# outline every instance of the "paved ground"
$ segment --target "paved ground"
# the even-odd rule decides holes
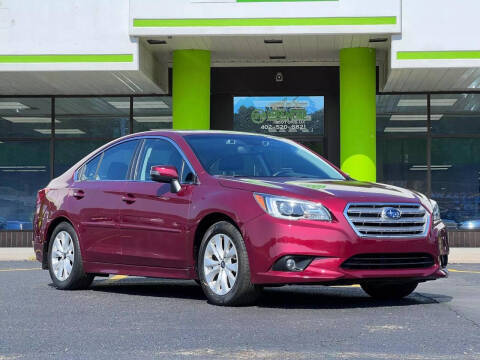
[[[266,290],[258,306],[239,308],[222,308],[208,304],[199,287],[192,281],[174,281],[118,277],[96,280],[90,290],[69,292],[56,290],[51,284],[48,273],[38,269],[37,262],[0,262],[0,359],[194,359],[405,359],[409,360],[438,359],[480,359],[480,264],[459,265],[451,266],[451,278],[420,285],[417,292],[405,300],[394,302],[377,302],[368,298],[358,287],[338,287],[334,288],[293,286]]]

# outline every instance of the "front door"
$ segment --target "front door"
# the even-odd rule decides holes
[[[175,146],[168,140],[161,138],[149,138],[144,140],[132,181],[128,181],[124,189],[125,200],[120,208],[120,229],[122,233],[122,262],[126,264],[145,266],[154,266],[170,268],[184,268],[188,266],[188,252],[186,246],[189,225],[188,218],[192,195],[197,185],[192,184],[193,172]],[[179,174],[182,189],[177,193],[170,192],[170,184],[166,184],[150,181],[150,168],[155,165],[166,165],[175,166]]]

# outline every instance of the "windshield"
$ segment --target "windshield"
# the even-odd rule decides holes
[[[276,139],[264,136],[233,134],[200,134],[184,136],[186,140],[207,172],[212,175],[218,175],[240,177],[287,177],[344,180],[343,176],[331,166],[313,153],[289,140]]]

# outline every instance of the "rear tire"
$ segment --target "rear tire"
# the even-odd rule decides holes
[[[49,242],[48,259],[48,268],[53,283],[58,289],[65,290],[85,289],[89,287],[95,276],[84,272],[82,258],[77,234],[72,225],[66,222],[61,222],[55,229],[52,234]]]
[[[201,285],[204,292],[210,302],[216,305],[225,306],[234,306],[249,305],[255,303],[259,296],[261,291],[261,287],[251,283],[251,276],[247,251],[242,236],[236,227],[230,223],[225,221],[221,221],[212,225],[206,232],[201,243],[198,258],[198,273]]]
[[[418,282],[403,283],[377,283],[373,282],[371,283],[367,283],[361,284],[362,289],[369,295],[375,299],[386,300],[398,300],[403,298],[409,295],[417,288]]]

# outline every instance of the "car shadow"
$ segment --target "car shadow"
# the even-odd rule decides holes
[[[343,287],[327,287],[323,286],[305,287],[292,286],[279,289],[265,289],[257,305],[260,307],[290,309],[342,309],[365,308],[397,307],[419,305],[437,304],[443,302],[448,302],[452,300],[451,296],[446,296],[435,294],[431,294],[420,292],[415,292],[411,295],[405,298],[398,300],[382,300],[374,299],[364,293],[361,288]]]
[[[450,302],[452,297],[443,295],[423,292],[419,290],[408,297],[400,300],[376,300],[367,295],[358,287],[297,286],[286,286],[277,288],[265,288],[255,306],[262,308],[297,309],[343,309],[366,308],[396,307],[434,304]],[[123,280],[119,282],[111,282],[107,280],[95,281],[90,288],[92,291],[161,298],[176,298],[208,302],[200,286],[191,281],[150,279],[136,278]]]

